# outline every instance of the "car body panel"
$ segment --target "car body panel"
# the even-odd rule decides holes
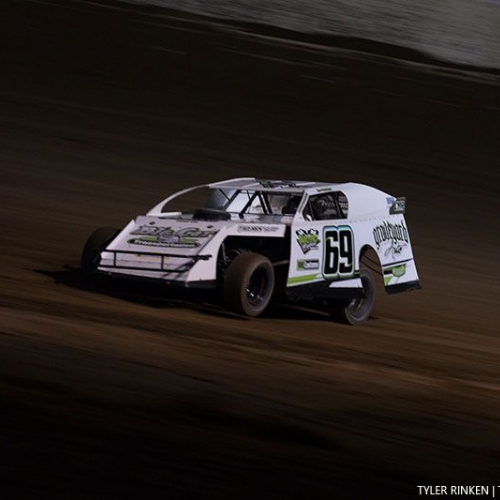
[[[385,286],[388,292],[420,287],[408,229],[404,214],[405,201],[372,187],[354,183],[339,184],[301,181],[275,181],[240,178],[185,189],[163,200],[147,213],[132,220],[101,253],[97,270],[108,274],[160,280],[166,283],[187,286],[216,286],[218,266],[227,241],[246,241],[257,239],[265,252],[277,245],[278,240],[286,239],[289,250],[277,265],[287,265],[285,286],[290,295],[309,296],[312,290],[320,290],[320,296],[355,296],[362,286],[359,276],[360,258],[365,249],[372,248],[379,258]],[[165,207],[178,197],[203,187],[210,189],[210,197],[206,205],[206,220],[192,213],[165,211]],[[287,213],[287,204],[293,197],[297,202],[293,213]]]

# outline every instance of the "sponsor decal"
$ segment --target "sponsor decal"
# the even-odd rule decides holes
[[[129,234],[140,236],[126,241],[130,244],[174,248],[193,248],[200,247],[203,242],[202,240],[212,237],[218,231],[203,230],[196,227],[189,227],[175,230],[171,227],[141,226]]]
[[[308,230],[300,229],[296,231],[297,242],[301,248],[302,252],[305,254],[312,250],[317,250],[320,242],[319,234],[318,230],[312,228]]]
[[[259,233],[273,233],[279,231],[280,227],[279,226],[257,225],[239,225],[238,228],[238,232]]]
[[[373,232],[374,240],[378,251],[382,247],[386,247],[384,254],[386,257],[390,255],[393,259],[400,255],[409,244],[408,231],[404,224],[403,219],[398,223],[394,224],[385,221],[381,224],[374,227]]]
[[[400,277],[406,274],[406,264],[403,264],[392,268],[392,273],[394,276],[399,278]]]
[[[399,278],[405,275],[406,273],[406,263],[405,263],[398,265],[384,271],[384,282],[385,286],[389,285],[390,281],[391,283],[392,278]]]
[[[302,259],[297,261],[297,270],[299,271],[314,270],[319,269],[319,260],[315,259]]]

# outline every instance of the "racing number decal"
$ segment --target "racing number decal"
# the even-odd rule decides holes
[[[354,242],[352,230],[350,226],[328,227],[324,229],[324,250],[323,275],[327,278],[347,278],[354,275]]]

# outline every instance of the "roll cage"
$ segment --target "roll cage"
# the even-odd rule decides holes
[[[224,212],[242,218],[245,214],[254,215],[294,215],[296,209],[303,200],[304,193],[299,191],[295,192],[287,192],[253,189],[229,189],[215,187],[209,188],[211,192],[202,209]],[[196,190],[209,187],[207,184],[186,189],[178,192],[167,198],[151,209],[147,215],[156,216],[167,216],[175,213],[181,215],[179,212],[169,212],[167,207],[172,201]],[[295,210],[287,212],[284,210],[291,205],[291,200],[294,200]],[[188,213],[196,213],[197,209],[194,207]]]

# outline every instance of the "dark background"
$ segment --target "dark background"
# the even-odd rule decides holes
[[[170,11],[74,1],[34,2],[3,0],[0,23],[0,491],[5,498],[414,498],[419,484],[497,484],[500,458],[498,296],[499,122],[498,75],[470,68],[442,67],[414,53],[353,40],[322,39],[199,18]],[[173,191],[193,184],[239,176],[363,182],[408,199],[407,217],[423,291],[379,298],[372,320],[358,329],[334,323],[321,313],[275,305],[264,318],[246,320],[227,315],[219,305],[159,294],[157,290],[130,286],[86,285],[77,270],[82,246],[95,226],[123,225]]]

